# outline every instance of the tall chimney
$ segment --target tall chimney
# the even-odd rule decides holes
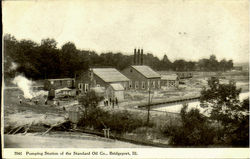
[[[134,65],[136,65],[137,61],[137,60],[136,47],[134,50]]]
[[[140,65],[140,49],[138,49],[137,58],[137,65]]]
[[[143,65],[143,49],[141,49],[141,65]]]

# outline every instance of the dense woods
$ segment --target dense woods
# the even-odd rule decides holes
[[[6,78],[15,76],[16,72],[23,73],[26,77],[34,79],[57,78],[70,77],[74,77],[75,71],[88,69],[90,67],[114,67],[121,70],[133,63],[133,50],[131,50],[131,55],[125,55],[119,52],[117,53],[110,52],[106,53],[96,53],[95,51],[83,50],[77,49],[74,43],[70,42],[65,43],[61,48],[57,48],[57,42],[53,39],[48,38],[46,39],[42,39],[40,44],[28,39],[18,40],[13,36],[7,33],[4,37],[4,72]],[[198,61],[187,61],[183,59],[176,60],[172,62],[168,58],[166,54],[161,60],[152,53],[144,53],[144,64],[149,66],[156,70],[189,71],[226,71],[233,68],[233,61],[224,59],[220,61],[217,60],[215,55],[211,55],[208,59],[205,58]]]

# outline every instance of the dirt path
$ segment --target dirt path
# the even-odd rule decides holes
[[[70,135],[70,137],[67,132],[66,135],[61,134],[57,136],[58,135],[37,136],[34,135],[36,134],[20,135],[4,135],[4,144],[5,148],[146,148],[150,148],[150,146],[137,145],[136,144],[128,143],[111,139],[108,139],[87,134],[82,133],[81,136],[74,135]]]

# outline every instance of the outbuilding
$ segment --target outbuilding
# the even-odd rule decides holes
[[[168,88],[166,89],[171,88],[178,88],[179,84],[179,77],[177,75],[173,74],[169,75],[161,75],[161,84],[162,88]]]
[[[118,83],[113,83],[115,84],[109,84],[111,85],[107,88],[106,92],[108,99],[114,100],[118,100],[120,103],[120,101],[124,101],[124,90],[125,90],[123,86],[122,85]]]

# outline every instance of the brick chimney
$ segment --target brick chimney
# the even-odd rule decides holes
[[[136,48],[134,50],[134,65],[136,65],[137,61],[137,57]]]
[[[137,65],[140,65],[140,59],[141,61],[140,56],[141,56],[140,53],[140,49],[138,49],[137,58]]]
[[[143,65],[143,49],[141,49],[141,65]]]

